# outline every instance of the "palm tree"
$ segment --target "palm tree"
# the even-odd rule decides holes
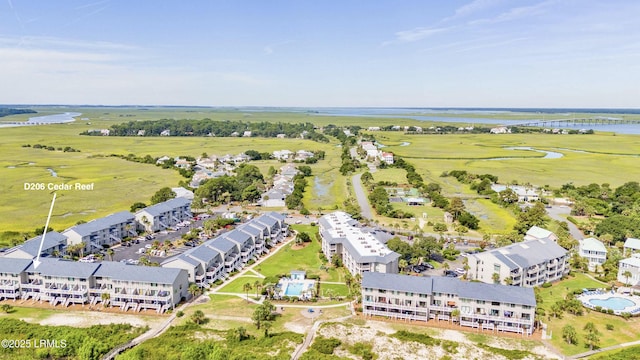
[[[247,333],[245,328],[243,327],[239,327],[235,329],[234,328],[233,333],[235,340],[239,342],[242,341],[247,338]]]
[[[109,257],[109,260],[112,261],[113,261],[114,250],[110,248],[106,250],[106,252]]]
[[[106,292],[101,294],[101,298],[103,307],[109,306],[108,305],[108,303],[110,299],[110,294]]]
[[[451,313],[451,321],[457,321],[457,320],[460,315],[460,310],[456,308]]]
[[[403,271],[407,268],[408,264],[408,262],[404,259],[400,259],[398,263],[400,270]]]
[[[197,284],[193,283],[192,282],[189,286],[188,290],[189,294],[193,297],[195,297],[201,294],[202,290]]]
[[[497,273],[493,273],[492,278],[492,279],[494,282],[495,283],[499,283],[500,279],[500,277],[499,273],[495,272]]]
[[[623,271],[622,277],[623,275],[626,279],[626,284],[628,288],[630,285],[629,279],[632,275],[632,273],[628,270],[624,272]]]
[[[262,285],[260,281],[258,280],[256,280],[253,285],[256,291],[256,299],[259,295],[259,291],[262,289]]]
[[[513,281],[513,277],[511,276],[509,276],[504,279],[505,284],[509,286],[512,285]]]
[[[191,319],[194,323],[199,324],[203,323],[206,318],[205,317],[204,313],[200,310],[197,310],[192,314]]]
[[[243,285],[243,289],[246,293],[246,297],[248,303],[249,301],[248,293],[252,288],[252,287],[251,283],[246,283]]]
[[[261,324],[261,325],[264,330],[264,335],[265,337],[269,337],[269,330],[272,326],[272,323],[269,321],[263,321]]]
[[[450,268],[450,266],[448,262],[444,262],[443,264],[443,268],[446,270],[449,270]]]

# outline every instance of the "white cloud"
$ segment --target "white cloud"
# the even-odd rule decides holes
[[[479,11],[481,11],[499,4],[504,0],[475,0],[471,2],[460,7],[456,9],[453,17],[446,19],[451,19],[455,18],[464,17],[470,15]]]
[[[419,27],[414,29],[401,31],[395,33],[396,41],[404,43],[418,41],[431,36],[435,34],[445,32],[451,29],[450,27],[430,28]],[[387,45],[392,42],[387,42],[382,45]]]
[[[470,22],[471,25],[490,24],[498,23],[503,22],[512,21],[524,18],[543,14],[547,12],[547,8],[555,4],[557,1],[553,0],[549,0],[538,3],[534,5],[517,7],[509,9],[508,11],[501,13],[495,17],[491,18],[487,18],[476,20]]]

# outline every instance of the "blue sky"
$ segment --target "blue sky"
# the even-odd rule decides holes
[[[144,1],[0,0],[0,103],[37,104],[131,104],[245,106],[572,107],[640,107],[640,0],[489,0],[319,1]]]

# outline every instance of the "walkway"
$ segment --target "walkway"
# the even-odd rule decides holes
[[[333,319],[323,320],[319,321],[315,321],[311,328],[308,332],[303,343],[295,350],[291,358],[293,360],[297,360],[307,349],[311,344],[315,336],[317,331],[324,322],[341,322],[353,317],[354,310],[352,305],[352,314],[344,317]],[[351,305],[353,303],[348,303]],[[343,306],[345,304],[340,304]]]
[[[607,351],[619,349],[626,347],[638,345],[640,345],[640,340],[636,340],[638,341],[629,342],[615,345],[604,348],[601,348],[594,350],[578,354],[569,357],[569,359],[578,359],[586,357]]]

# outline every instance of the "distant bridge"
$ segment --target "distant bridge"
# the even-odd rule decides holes
[[[519,126],[522,127],[586,127],[604,125],[640,124],[640,120],[599,117],[595,117],[593,118],[573,118],[569,119],[539,120],[530,120],[526,122],[518,123],[512,123],[503,126],[515,127]]]

